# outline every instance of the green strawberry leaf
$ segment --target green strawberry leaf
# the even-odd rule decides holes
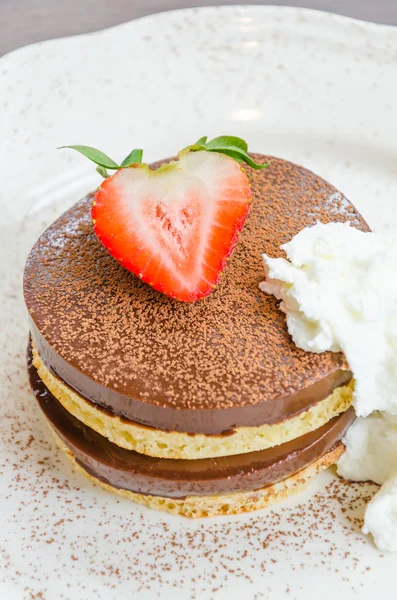
[[[231,150],[225,150],[227,149],[220,150],[214,149],[209,151],[214,152],[218,152],[226,155],[229,156],[235,160],[239,163],[240,163],[244,162],[240,155],[235,152]]]
[[[247,153],[247,152],[240,148],[235,146],[224,146],[226,147],[206,148],[210,151],[222,153],[230,156],[239,162],[244,162],[254,169],[260,169],[267,168],[270,163],[263,163],[265,164],[256,163]]]
[[[67,148],[76,150],[82,154],[90,160],[99,166],[113,170],[121,168],[109,157],[105,154],[99,150],[92,147],[87,146],[83,145],[73,145],[69,146],[63,146],[58,149]]]
[[[248,144],[242,139],[235,136],[220,136],[209,141],[207,141],[207,136],[201,138],[194,144],[183,149],[179,154],[182,155],[191,151],[201,151],[205,150],[211,152],[217,152],[229,156],[240,163],[244,162],[254,169],[260,169],[267,168],[270,163],[258,164],[248,154]]]
[[[133,149],[121,163],[120,166],[122,168],[128,167],[136,163],[142,163],[142,159],[143,151],[142,149]]]
[[[205,144],[208,150],[215,150],[219,148],[223,148],[232,146],[240,148],[245,152],[249,151],[248,150],[248,146],[246,142],[242,139],[237,137],[231,136],[220,136],[216,138]]]

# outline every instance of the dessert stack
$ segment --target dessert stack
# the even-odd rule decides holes
[[[311,354],[299,349],[292,342],[276,299],[261,293],[258,286],[263,279],[262,254],[281,256],[280,245],[316,221],[348,221],[366,231],[366,223],[341,193],[309,170],[280,159],[248,154],[245,146],[222,136],[212,149],[205,137],[181,153],[178,160],[166,161],[147,167],[136,152],[125,166],[95,155],[101,171],[112,168],[116,174],[106,177],[99,189],[78,202],[43,233],[29,254],[24,275],[24,295],[30,318],[28,366],[32,392],[60,446],[79,469],[100,485],[149,507],[189,517],[203,517],[257,510],[298,491],[318,472],[336,462],[344,450],[342,439],[353,420],[351,374],[342,353]],[[76,148],[88,155],[86,147]]]

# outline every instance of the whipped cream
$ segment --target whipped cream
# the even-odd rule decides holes
[[[383,550],[397,550],[397,234],[391,231],[383,234],[362,232],[345,223],[318,224],[312,227],[304,229],[282,247],[288,259],[264,257],[267,279],[260,286],[262,290],[282,300],[280,307],[286,314],[288,329],[296,345],[304,350],[314,352],[343,351],[355,378],[354,407],[359,418],[349,430],[345,439],[346,451],[339,463],[339,473],[349,479],[374,481],[385,486],[367,507],[363,531],[372,533],[376,543]]]
[[[375,412],[367,418],[358,418],[349,429],[344,439],[346,451],[339,460],[338,467],[338,473],[346,479],[357,481],[372,481],[380,485],[384,483],[397,472],[397,417],[379,412]]]
[[[371,480],[380,485],[384,484],[380,491],[371,501],[366,508],[363,531],[365,533],[372,533],[375,543],[381,551],[397,551],[397,417],[385,413],[375,412],[367,418],[358,418],[349,429],[344,439],[346,451],[339,461],[338,466],[338,473],[344,478],[357,481]]]
[[[395,474],[387,480],[380,490],[369,503],[366,509],[364,525],[362,531],[366,534],[371,533],[378,548],[382,551],[388,551],[397,552],[397,469]]]

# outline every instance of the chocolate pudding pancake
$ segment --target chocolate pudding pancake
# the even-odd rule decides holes
[[[118,447],[73,417],[57,400],[46,387],[33,364],[31,347],[28,351],[28,365],[30,384],[39,404],[55,435],[58,443],[80,469],[98,483],[151,507],[192,517],[211,516],[217,514],[233,514],[263,507],[301,489],[316,473],[332,464],[340,457],[344,450],[341,440],[355,417],[353,408],[334,418],[317,430],[275,448],[228,457],[199,460],[175,460],[154,458]]]
[[[342,353],[308,354],[295,346],[288,335],[285,319],[274,297],[261,293],[258,287],[264,276],[262,253],[280,257],[279,247],[302,229],[319,221],[350,221],[354,226],[368,231],[366,223],[344,196],[329,184],[305,168],[273,157],[270,168],[263,172],[244,167],[250,179],[253,193],[251,209],[234,251],[214,292],[195,303],[184,303],[157,292],[121,266],[107,252],[94,233],[90,212],[93,194],[81,200],[49,227],[34,246],[27,260],[24,277],[24,294],[30,317],[31,336],[29,365],[32,387],[42,409],[60,444],[86,474],[141,503],[190,516],[226,514],[259,508],[288,495],[324,467],[333,463],[343,451],[342,437],[354,417],[350,407],[352,400],[351,374]],[[210,475],[219,470],[216,486]],[[268,157],[253,155],[259,163]]]

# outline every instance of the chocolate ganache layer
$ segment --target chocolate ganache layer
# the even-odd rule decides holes
[[[254,155],[257,161],[272,160],[269,169],[261,171],[246,170],[253,187],[252,207],[234,252],[226,267],[219,285],[212,294],[196,303],[183,303],[160,294],[127,271],[109,256],[94,234],[90,216],[92,194],[80,201],[56,221],[40,238],[29,255],[24,274],[24,293],[31,320],[31,333],[37,348],[47,367],[85,398],[129,420],[159,429],[191,433],[220,434],[238,427],[280,422],[308,408],[329,395],[334,388],[347,382],[352,377],[344,357],[334,353],[312,354],[298,349],[289,337],[284,316],[279,309],[275,298],[260,292],[257,285],[265,278],[261,254],[281,256],[280,246],[304,227],[319,221],[349,221],[358,228],[368,230],[366,223],[344,196],[328,183],[303,167],[276,158]]]
[[[73,454],[78,463],[91,474],[114,487],[129,490],[137,493],[174,498],[224,494],[248,491],[262,488],[287,478],[291,475],[302,470],[333,449],[339,444],[355,416],[352,408],[317,430],[292,441],[271,449],[227,457],[193,460],[158,459],[120,448],[86,426],[66,411],[46,387],[40,378],[32,362],[31,350],[29,346],[28,355],[28,364],[30,384],[42,411],[57,434]]]

